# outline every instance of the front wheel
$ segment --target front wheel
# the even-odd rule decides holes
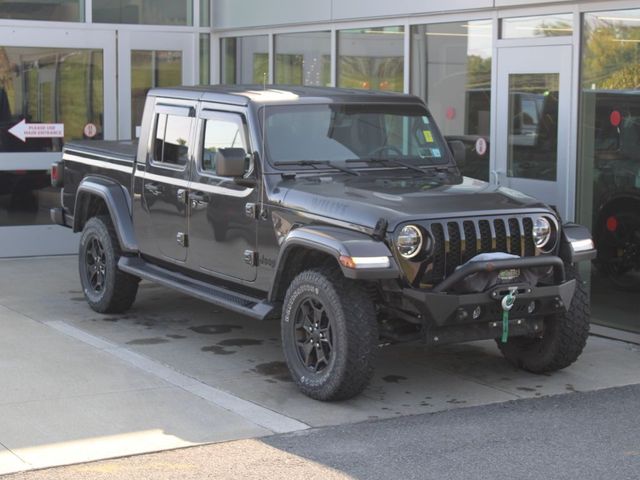
[[[100,313],[119,313],[128,309],[134,301],[137,293],[139,278],[118,270],[117,264],[121,254],[120,248],[111,219],[107,216],[97,216],[88,220],[83,229],[79,247],[79,273],[84,295],[91,308]]]
[[[295,278],[289,287],[284,301],[281,328],[283,348],[287,364],[292,377],[301,391],[310,397],[319,400],[338,400],[350,398],[360,393],[367,385],[373,373],[374,356],[377,349],[378,334],[376,316],[373,303],[362,286],[355,282],[344,278],[337,269],[305,270]]]
[[[533,373],[543,373],[563,369],[576,361],[586,344],[589,332],[590,304],[586,287],[572,267],[567,267],[567,278],[576,278],[576,289],[569,308],[567,312],[548,316],[544,320],[544,328],[542,336],[533,339],[525,337],[510,338],[506,344],[497,339],[498,346],[506,359],[516,366]]]

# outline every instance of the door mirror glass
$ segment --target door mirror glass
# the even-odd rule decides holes
[[[457,165],[460,169],[464,168],[466,159],[466,150],[465,146],[463,142],[459,140],[451,140],[447,142],[450,149],[453,155],[455,161]]]
[[[242,177],[246,170],[246,164],[247,152],[242,148],[221,148],[216,152],[215,159],[217,174],[221,176],[232,177]]]

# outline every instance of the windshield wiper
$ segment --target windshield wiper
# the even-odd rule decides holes
[[[361,174],[351,169],[337,165],[328,160],[297,160],[293,161],[280,161],[274,162],[274,166],[288,166],[292,165],[311,166],[315,169],[317,169],[317,165],[325,165],[335,169],[352,175],[358,176]]]
[[[422,173],[425,173],[425,171],[418,167],[401,161],[389,158],[374,158],[370,157],[368,158],[348,159],[344,162],[349,163],[355,163],[359,162],[370,163],[390,163],[407,168],[408,169]]]

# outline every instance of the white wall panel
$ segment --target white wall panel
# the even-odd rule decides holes
[[[386,16],[408,15],[420,13],[426,13],[461,10],[472,9],[493,8],[493,0],[439,0],[435,1],[415,0],[376,1],[370,0],[332,0],[333,4],[333,20],[342,20],[356,18]]]
[[[214,29],[242,28],[308,22],[326,22],[331,20],[331,0],[213,0],[213,21]]]

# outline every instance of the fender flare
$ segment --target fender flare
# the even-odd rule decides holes
[[[86,176],[77,187],[73,220],[73,231],[77,232],[81,230],[81,210],[84,198],[88,196],[96,196],[102,199],[107,206],[112,221],[122,250],[128,253],[137,253],[139,249],[135,236],[131,214],[131,200],[128,192],[119,184],[112,180],[101,177],[93,176]]]
[[[560,241],[560,256],[564,261],[572,264],[583,261],[592,260],[597,257],[597,253],[591,235],[587,227],[573,223],[565,223],[562,227],[562,231]]]
[[[335,258],[343,273],[346,278],[364,280],[396,279],[400,277],[400,270],[391,252],[385,243],[375,240],[370,236],[363,233],[330,226],[303,226],[290,231],[280,246],[280,250],[276,265],[276,273],[269,294],[269,299],[273,299],[283,276],[290,254],[297,248],[301,247],[308,250],[323,252]],[[388,257],[389,263],[388,267],[350,268],[346,267],[340,262],[340,258],[345,256],[354,258],[369,257]]]

